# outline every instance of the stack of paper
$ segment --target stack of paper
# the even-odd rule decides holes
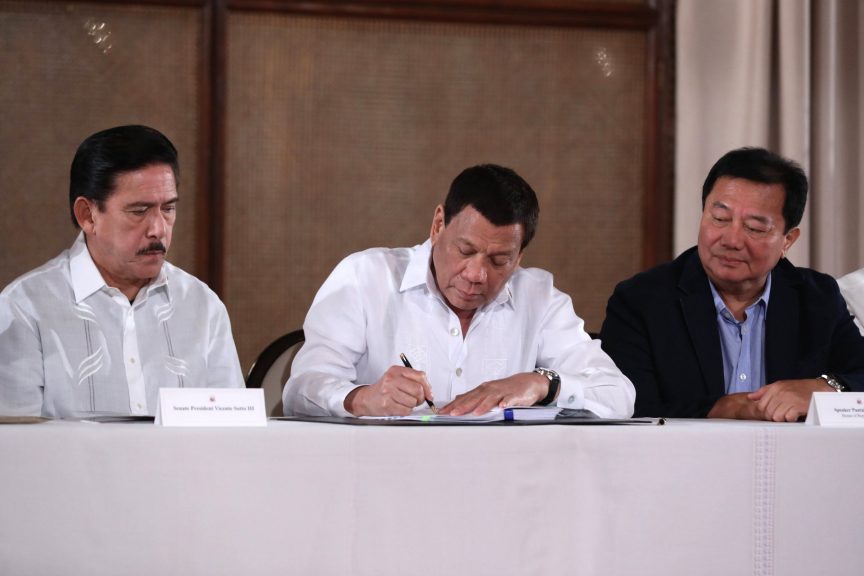
[[[496,408],[486,413],[478,415],[468,414],[459,416],[436,414],[428,408],[417,409],[411,414],[406,416],[364,417],[374,419],[419,421],[428,422],[488,422],[508,420],[535,421],[543,421],[554,420],[562,409],[554,406],[539,406],[532,407]]]

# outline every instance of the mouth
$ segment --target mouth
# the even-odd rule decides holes
[[[139,256],[150,257],[164,256],[166,252],[166,248],[162,242],[152,242],[145,248],[138,251],[137,254]]]
[[[736,267],[744,264],[746,262],[743,260],[734,258],[730,258],[725,256],[717,256],[717,258],[722,265],[728,267]]]
[[[454,286],[454,288],[461,299],[468,301],[473,301],[483,297],[482,293],[469,293],[462,290]]]
[[[163,257],[166,251],[160,250],[149,250],[147,251],[141,251],[137,254],[146,258]]]

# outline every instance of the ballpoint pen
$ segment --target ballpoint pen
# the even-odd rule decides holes
[[[403,363],[406,368],[414,369],[407,358],[404,353],[400,353],[400,357]],[[427,398],[426,402],[428,406],[433,412],[437,414],[437,409],[432,401]]]

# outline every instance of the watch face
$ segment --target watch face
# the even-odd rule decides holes
[[[842,392],[848,389],[843,384],[832,375],[829,374],[820,376],[828,385],[838,392]]]

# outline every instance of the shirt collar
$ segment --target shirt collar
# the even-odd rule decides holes
[[[443,300],[432,273],[430,262],[431,256],[431,240],[427,239],[422,245],[415,246],[412,253],[400,286],[400,293],[421,286],[426,286],[429,293],[439,295]],[[494,300],[484,306],[484,308],[509,302],[513,305],[512,290],[512,275]]]
[[[400,293],[422,285],[431,284],[430,289],[434,284],[434,280],[431,275],[430,259],[431,257],[431,240],[427,239],[423,244],[416,246],[412,249],[411,256],[400,286]]]
[[[717,313],[720,314],[726,313],[730,318],[732,316],[719,293],[710,278],[708,281]],[[747,311],[762,302],[766,309],[769,301],[772,279],[772,272],[767,277],[765,288],[760,296],[754,303],[747,307]]]
[[[71,247],[69,257],[71,281],[76,303],[81,302],[96,292],[108,286],[95,264],[86,244],[85,237],[82,230]],[[163,264],[158,275],[146,288],[147,293],[154,289],[165,286],[167,294],[167,267]]]

